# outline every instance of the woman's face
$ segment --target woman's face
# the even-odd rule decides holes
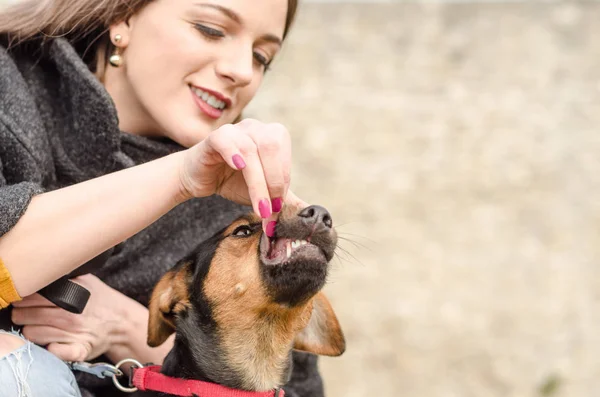
[[[224,124],[233,122],[256,93],[268,65],[281,47],[287,11],[287,0],[154,0],[128,20],[111,27],[110,33],[113,44],[115,35],[121,35],[121,40],[116,44],[121,50],[123,64],[119,67],[108,66],[104,78],[104,82],[116,105],[122,130],[139,135],[166,136],[185,146],[191,146],[205,138],[210,132]]]

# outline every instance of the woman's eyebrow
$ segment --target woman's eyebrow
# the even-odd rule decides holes
[[[207,3],[201,3],[198,2],[194,3],[194,7],[195,6],[215,9],[221,12],[234,21],[239,24],[242,25],[242,20],[239,15],[232,10],[223,6],[217,4]]]
[[[226,7],[217,4],[196,2],[193,5],[198,7],[211,8],[219,11],[231,19],[238,24],[243,26],[243,22],[241,18],[237,13],[230,9]],[[262,36],[263,41],[274,43],[281,46],[282,42],[280,38],[275,35],[271,34],[266,34]]]

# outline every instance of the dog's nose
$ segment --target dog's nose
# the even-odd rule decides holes
[[[298,216],[305,219],[305,221],[312,224],[316,224],[318,226],[323,225],[328,228],[332,228],[332,219],[330,213],[323,207],[317,205],[313,205],[304,209],[298,213]]]

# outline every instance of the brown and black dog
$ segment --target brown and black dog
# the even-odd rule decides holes
[[[288,208],[281,213],[275,231],[275,238],[269,238],[263,233],[260,220],[254,213],[237,219],[232,224],[198,246],[191,256],[181,261],[162,278],[155,288],[150,303],[150,316],[148,334],[148,344],[153,347],[161,344],[175,331],[175,344],[162,365],[161,373],[172,377],[207,381],[236,389],[252,391],[266,391],[282,387],[290,379],[293,349],[321,355],[338,356],[345,351],[345,340],[338,321],[327,298],[320,292],[326,281],[330,261],[333,257],[337,242],[337,235],[330,215],[324,207],[310,206],[301,210]]]

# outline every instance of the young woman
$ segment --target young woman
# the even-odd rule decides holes
[[[0,12],[0,179],[0,307],[13,306],[0,312],[0,324],[19,325],[26,340],[8,333],[0,334],[0,383],[7,395],[81,396],[72,374],[60,359],[70,361],[99,359],[117,361],[130,356],[144,362],[160,363],[170,348],[172,340],[153,350],[146,345],[147,298],[158,278],[193,246],[250,207],[263,218],[265,231],[270,234],[282,205],[299,200],[290,190],[291,147],[289,135],[284,126],[240,119],[242,111],[256,93],[269,66],[279,50],[296,13],[296,0],[22,0]],[[75,279],[93,293],[83,315],[68,314],[34,292],[107,250],[106,260],[93,273]],[[296,355],[296,367],[286,395],[321,395],[322,387],[314,357]],[[115,395],[115,389],[94,377],[76,375],[84,395]]]

